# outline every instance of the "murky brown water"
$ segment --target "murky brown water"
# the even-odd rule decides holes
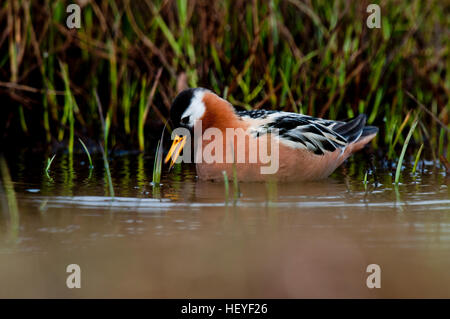
[[[192,166],[177,167],[170,175],[164,175],[163,186],[154,190],[150,184],[153,160],[142,155],[114,156],[111,161],[115,198],[111,201],[101,159],[96,159],[94,170],[90,174],[82,153],[72,158],[58,154],[47,177],[43,171],[45,157],[30,155],[7,159],[18,203],[19,219],[16,223],[7,204],[3,186],[0,195],[0,297],[207,297],[446,297],[450,297],[450,199],[449,180],[441,168],[434,168],[432,163],[420,163],[418,175],[412,176],[407,165],[400,187],[393,187],[392,174],[380,165],[377,169],[378,186],[374,182],[374,175],[370,174],[367,190],[362,182],[367,165],[360,156],[352,160],[324,182],[296,184],[276,184],[240,183],[240,198],[226,203],[224,184],[196,181]],[[69,263],[81,266],[81,289],[68,289],[66,285],[66,267]],[[377,263],[381,268],[381,289],[371,289],[366,287],[366,266]],[[233,198],[233,187],[230,183],[230,193]]]

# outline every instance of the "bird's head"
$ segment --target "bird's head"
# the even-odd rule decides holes
[[[205,94],[210,92],[209,90],[202,88],[188,88],[178,94],[172,103],[170,111],[170,120],[174,128],[183,127],[192,131],[196,122],[204,116],[206,109],[204,98]],[[177,134],[165,159],[166,164],[172,157],[171,168],[180,154],[186,142],[187,138],[186,136],[178,136]]]
[[[217,126],[231,116],[234,116],[234,110],[230,103],[221,98],[210,90],[203,88],[189,88],[179,93],[174,100],[171,106],[170,113],[170,120],[174,128],[183,127],[193,132],[195,125],[202,121],[202,130],[213,126]],[[186,142],[187,136],[176,136],[165,160],[166,163],[172,157],[171,167],[179,155]]]
[[[180,127],[184,127],[188,129],[192,130],[196,121],[201,119],[205,113],[206,109],[205,103],[203,99],[206,93],[210,92],[209,90],[202,88],[189,88],[179,93],[174,100],[171,106],[170,113],[170,119],[172,123],[174,128]]]

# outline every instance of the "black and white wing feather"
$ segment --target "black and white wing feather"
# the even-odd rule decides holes
[[[243,111],[236,113],[244,119],[247,118],[255,119],[260,124],[250,127],[250,133],[255,136],[260,136],[268,133],[277,134],[281,141],[291,147],[307,149],[317,155],[323,155],[327,152],[333,152],[339,148],[342,152],[351,143],[358,140],[361,136],[371,132],[373,127],[365,127],[366,117],[363,113],[352,119],[345,121],[334,121],[321,119],[295,113],[261,110]]]

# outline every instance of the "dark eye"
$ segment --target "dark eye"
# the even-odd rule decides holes
[[[181,119],[180,123],[184,125],[190,124],[189,123],[189,117],[185,117]]]

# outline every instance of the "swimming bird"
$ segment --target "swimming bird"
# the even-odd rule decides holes
[[[200,180],[223,180],[225,171],[230,179],[235,175],[239,181],[263,181],[274,179],[281,181],[312,181],[326,178],[351,155],[362,148],[376,136],[379,128],[372,126],[366,126],[366,117],[363,113],[346,121],[333,121],[295,113],[271,110],[254,110],[238,111],[229,102],[207,89],[201,88],[190,88],[181,92],[175,97],[170,110],[170,120],[174,128],[182,127],[195,135],[189,143],[189,134],[175,136],[173,143],[165,159],[166,164],[171,158],[171,166],[175,163],[183,148],[190,143],[197,145],[194,149],[197,175]],[[261,149],[266,149],[271,162],[256,156],[261,154]],[[272,165],[275,160],[275,170],[264,174],[262,168]],[[206,150],[210,151],[214,161],[201,158]],[[227,129],[237,134],[227,136]],[[214,129],[215,134],[206,134],[209,130]],[[203,133],[195,136],[196,131]]]

